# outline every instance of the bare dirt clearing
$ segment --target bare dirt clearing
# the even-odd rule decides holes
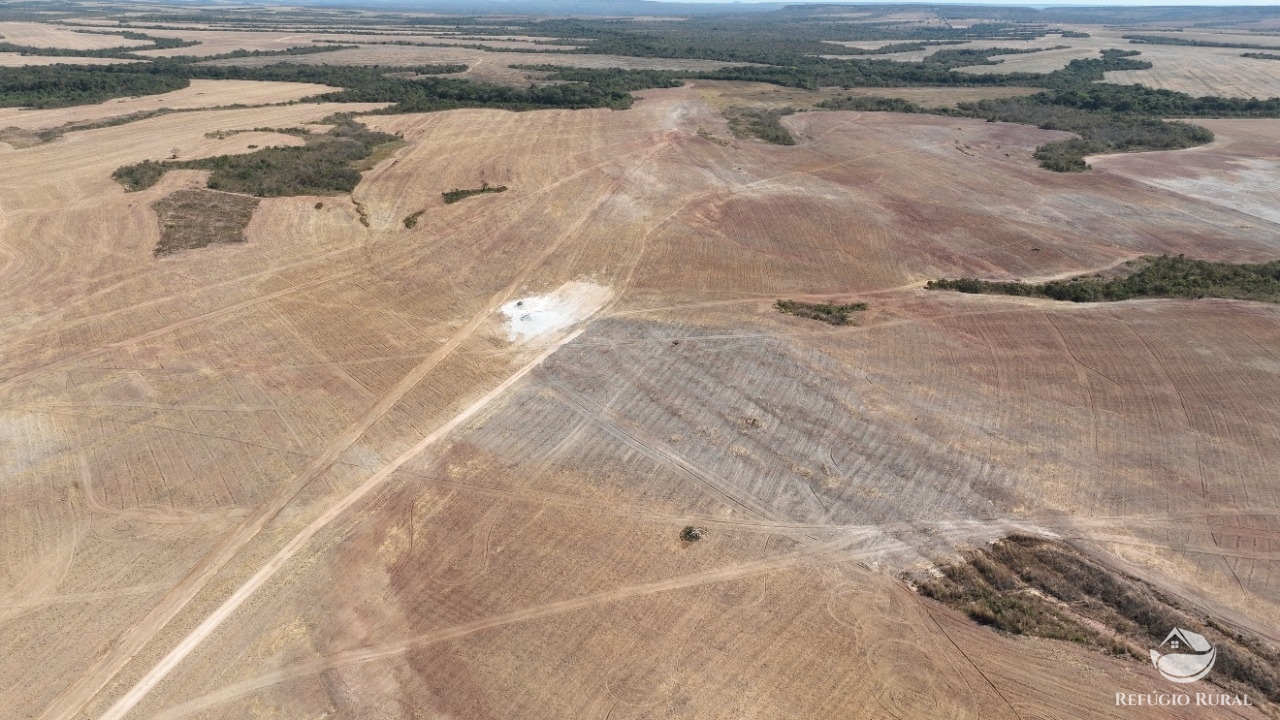
[[[1280,183],[1280,124],[1273,120],[1196,120],[1216,134],[1216,141],[1209,146],[1171,153],[1149,153],[1095,157],[1090,159],[1092,166],[1104,172],[1124,177],[1187,197],[1233,209],[1250,216],[1261,233],[1274,234],[1280,230],[1280,209],[1275,202],[1275,190]]]
[[[338,107],[310,104],[170,114],[7,153],[0,167],[0,506],[8,540],[0,550],[0,702],[20,718],[407,717],[836,717],[857,709],[899,717],[1108,717],[1116,694],[1159,684],[1155,670],[1064,644],[999,636],[917,596],[895,579],[900,568],[1018,529],[1059,533],[1265,636],[1280,618],[1277,586],[1280,438],[1279,307],[1233,302],[1136,302],[1103,306],[926,292],[918,285],[941,274],[1023,279],[1089,271],[1146,253],[1183,252],[1210,259],[1273,259],[1280,241],[1231,207],[1158,191],[1116,174],[1056,175],[1034,167],[1032,148],[1064,134],[973,120],[882,113],[808,112],[784,118],[798,145],[718,144],[698,135],[729,131],[697,86],[647,91],[631,111],[481,111],[364,117],[371,129],[403,133],[406,145],[367,173],[351,197],[262,199],[246,230],[249,242],[152,259],[159,231],[152,204],[200,178],[176,171],[148,190],[127,195],[109,178],[115,167],[149,158],[211,156],[244,135],[217,140],[216,130],[290,126],[327,116]],[[776,298],[870,302],[857,327],[830,327],[775,312]],[[528,340],[510,339],[520,302],[564,314]],[[439,193],[486,183],[511,190],[446,205]],[[679,540],[690,523],[709,531],[698,544]]]

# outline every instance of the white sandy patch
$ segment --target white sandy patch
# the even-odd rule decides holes
[[[1143,172],[1139,156],[1107,155],[1086,160],[1099,168],[1186,196],[1242,212],[1272,223],[1280,224],[1280,206],[1277,206],[1275,188],[1280,185],[1280,160],[1269,158],[1230,157],[1230,169],[1215,169],[1194,177],[1173,177],[1161,176],[1154,172]],[[1197,169],[1193,162],[1196,156],[1188,153],[1188,169]]]
[[[567,328],[588,317],[605,304],[613,294],[610,288],[592,283],[575,281],[565,284],[548,294],[518,298],[501,306],[501,311],[507,318],[508,341],[517,342],[552,334]]]

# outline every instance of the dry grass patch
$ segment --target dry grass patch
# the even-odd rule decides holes
[[[32,147],[40,144],[44,142],[39,133],[22,128],[10,126],[6,128],[0,129],[0,141],[9,145],[15,149],[22,149]]]
[[[177,191],[154,204],[159,219],[161,238],[153,252],[158,258],[183,250],[199,248],[212,244],[225,244],[246,242],[244,231],[259,203],[257,198],[207,190],[194,189]]]

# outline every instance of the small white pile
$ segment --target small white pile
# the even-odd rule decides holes
[[[501,311],[508,319],[508,340],[513,342],[527,340],[567,328],[588,317],[607,302],[612,293],[607,287],[588,282],[570,282],[561,286],[551,293],[521,298],[509,302],[500,307]]]

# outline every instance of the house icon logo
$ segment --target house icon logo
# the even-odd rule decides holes
[[[1165,679],[1178,683],[1188,683],[1202,679],[1210,672],[1216,659],[1216,649],[1201,635],[1179,628],[1174,628],[1158,648],[1150,651],[1153,664]],[[1161,650],[1167,650],[1162,655]]]

